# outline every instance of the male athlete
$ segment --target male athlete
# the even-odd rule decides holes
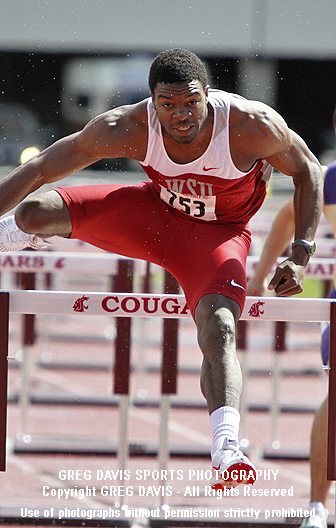
[[[204,65],[197,56],[187,50],[175,49],[162,52],[153,61],[149,75],[150,98],[136,104],[113,109],[93,119],[80,131],[60,140],[14,171],[0,183],[0,216],[18,205],[14,216],[1,220],[1,245],[3,252],[29,247],[40,248],[63,237],[80,239],[104,250],[160,264],[174,275],[183,289],[197,328],[199,344],[203,354],[201,388],[207,402],[213,434],[212,461],[214,472],[213,489],[231,488],[240,483],[254,483],[255,467],[239,449],[238,436],[242,378],[235,345],[235,328],[245,302],[246,288],[245,264],[250,245],[249,219],[260,209],[273,167],[293,178],[295,186],[295,243],[291,257],[283,265],[284,275],[290,269],[301,289],[309,256],[307,249],[313,240],[322,209],[322,184],[321,167],[302,139],[288,128],[281,116],[268,106],[217,90],[210,90]],[[151,181],[134,186],[118,185],[99,185],[64,187],[27,198],[44,184],[58,181],[101,159],[123,157],[139,161]]]

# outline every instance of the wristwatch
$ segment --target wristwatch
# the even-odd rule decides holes
[[[306,250],[309,256],[311,256],[315,253],[316,249],[316,245],[314,241],[310,241],[303,239],[296,239],[292,244],[292,250],[295,246],[299,245],[303,246]]]

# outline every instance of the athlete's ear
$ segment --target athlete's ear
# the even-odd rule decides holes
[[[208,84],[205,90],[206,101],[207,103],[208,95],[208,94],[210,87]]]

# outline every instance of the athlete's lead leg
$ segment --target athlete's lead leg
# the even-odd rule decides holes
[[[66,237],[70,237],[72,230],[72,225],[70,213],[66,204],[58,192],[53,190],[29,198],[18,205],[15,215],[17,225],[23,231],[30,234],[35,234],[43,238],[55,235]]]
[[[27,248],[42,249],[47,247],[60,241],[65,237],[70,237],[72,230],[72,224],[69,210],[61,196],[55,191],[50,191],[27,199],[18,206],[14,215],[2,218],[0,221],[0,251],[16,251]]]

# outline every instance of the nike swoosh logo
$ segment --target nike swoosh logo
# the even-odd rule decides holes
[[[204,165],[203,170],[203,171],[208,172],[206,171],[217,170],[220,168],[218,167],[205,167]]]
[[[244,290],[245,290],[245,288],[239,284],[234,281],[234,279],[231,280],[231,285],[236,286],[234,287],[238,287]]]
[[[219,471],[220,467],[220,465],[219,463],[218,467],[213,466],[213,468],[215,471]]]

